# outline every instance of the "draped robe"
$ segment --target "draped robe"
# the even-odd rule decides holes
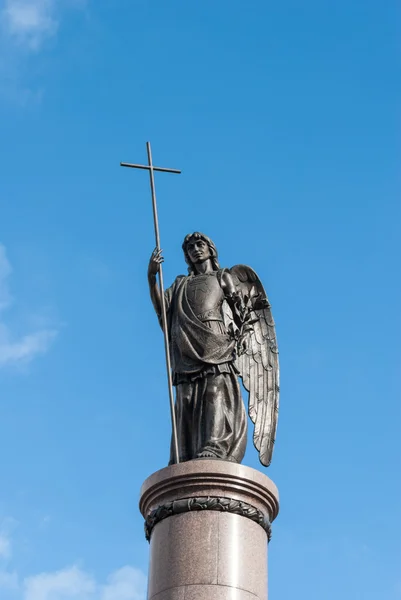
[[[173,382],[176,387],[176,412],[179,452],[181,462],[197,458],[211,457],[240,463],[245,453],[247,430],[247,420],[234,361],[235,342],[226,330],[222,316],[222,305],[224,294],[221,285],[221,270],[210,273],[178,277],[165,294],[173,376]]]

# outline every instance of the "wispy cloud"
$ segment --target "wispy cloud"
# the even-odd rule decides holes
[[[29,49],[37,51],[48,38],[54,36],[58,30],[64,9],[80,7],[85,3],[84,0],[3,0],[1,12],[1,23],[4,35],[8,36],[10,41]]]
[[[146,578],[142,571],[128,566],[126,566],[111,574],[108,579],[106,585],[102,586],[100,593],[100,600],[145,600],[146,582]]]
[[[5,321],[3,314],[12,305],[12,297],[9,288],[9,278],[12,272],[11,266],[8,260],[5,247],[0,244],[0,368],[9,365],[18,365],[28,363],[38,355],[46,352],[57,335],[57,330],[53,328],[43,328],[29,332],[21,336],[15,337],[10,327]]]
[[[93,575],[76,566],[72,566],[58,571],[41,573],[24,579],[20,582],[17,573],[0,572],[0,590],[13,590],[15,600],[145,600],[146,594],[146,577],[141,571],[130,566],[126,566],[110,574],[105,584],[98,583]]]
[[[104,582],[98,581],[93,574],[76,565],[71,566],[55,571],[46,571],[25,577],[15,569],[11,570],[12,562],[12,537],[8,531],[16,522],[9,518],[4,520],[0,530],[0,599],[10,592],[13,600],[146,600],[146,576],[142,571],[129,565],[124,566],[110,573]]]
[[[37,89],[32,79],[32,75],[43,51],[49,46],[49,40],[54,40],[62,26],[64,20],[70,9],[84,8],[88,0],[0,0],[0,94],[5,98],[21,105],[40,102],[43,96],[43,88]]]
[[[94,595],[96,588],[96,584],[92,576],[75,566],[52,573],[42,573],[26,579],[23,585],[23,600],[57,600],[61,599],[70,600],[87,600]]]
[[[57,330],[48,330],[40,331],[24,336],[17,340],[11,340],[7,326],[0,325],[0,367],[5,365],[31,361],[36,355],[46,353],[57,334]]]
[[[50,36],[54,35],[57,30],[58,24],[56,13],[56,4],[55,0],[5,0],[2,12],[2,22],[4,31],[15,41],[32,49],[38,49],[45,39]]]

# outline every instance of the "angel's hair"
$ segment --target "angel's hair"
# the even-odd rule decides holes
[[[218,255],[216,247],[212,240],[204,234],[199,232],[195,232],[187,235],[185,238],[182,246],[186,262],[188,265],[188,274],[194,274],[195,272],[193,264],[190,259],[188,254],[187,249],[188,244],[191,239],[203,240],[208,246],[210,251],[211,257],[212,266],[213,270],[217,271],[220,267],[218,261]]]

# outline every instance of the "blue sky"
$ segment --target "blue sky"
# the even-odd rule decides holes
[[[145,140],[151,139],[155,163],[182,169],[182,176],[158,175],[157,184],[166,282],[186,271],[180,247],[185,233],[201,229],[216,241],[222,265],[249,264],[261,275],[273,306],[281,355],[281,407],[275,457],[267,473],[279,486],[282,510],[274,526],[269,562],[270,595],[276,600],[369,600],[401,598],[400,429],[400,213],[398,172],[399,10],[393,0],[285,0],[281,2],[96,0],[0,0],[0,198],[1,202],[0,295],[0,597],[5,600],[143,600],[148,553],[137,504],[141,481],[167,463],[170,431],[162,339],[148,296],[145,268],[154,243],[147,175],[119,168],[119,161],[146,161]],[[244,464],[259,468],[256,452],[250,446]]]

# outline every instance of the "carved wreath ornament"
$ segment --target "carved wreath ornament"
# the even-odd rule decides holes
[[[208,497],[199,497],[195,498],[184,498],[170,502],[161,506],[151,512],[144,523],[146,540],[150,541],[152,531],[156,524],[168,517],[193,511],[211,510],[231,513],[245,517],[259,524],[266,532],[270,542],[271,537],[271,525],[269,520],[262,512],[251,505],[240,501],[228,498]]]

